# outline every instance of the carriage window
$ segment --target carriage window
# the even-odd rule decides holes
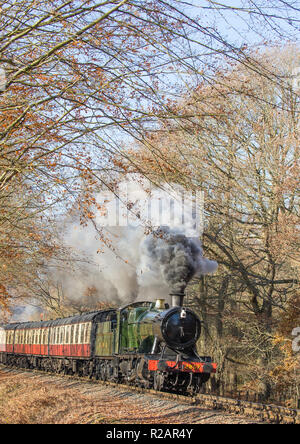
[[[71,329],[70,340],[71,345],[73,342],[74,327],[74,325],[71,325]]]
[[[81,341],[81,324],[78,324],[78,342],[80,345]]]
[[[73,341],[76,345],[77,341],[78,327],[78,324],[74,325],[74,341]]]
[[[87,323],[83,324],[83,343],[86,343],[86,336],[87,328],[87,324],[85,324]]]
[[[77,344],[79,341],[79,325],[78,323],[75,327],[75,341],[73,341]]]
[[[90,325],[91,324],[86,324],[85,340],[85,343],[88,343],[89,341]]]
[[[77,341],[78,328],[78,324],[74,326],[74,342],[76,345]]]
[[[65,337],[65,343],[68,344],[69,342],[69,327],[68,325],[64,328],[66,328]]]
[[[84,332],[85,324],[81,324],[80,340],[80,343],[84,343]]]

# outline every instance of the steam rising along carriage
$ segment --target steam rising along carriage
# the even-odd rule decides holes
[[[181,393],[196,393],[216,369],[216,364],[208,357],[199,357],[195,346],[201,331],[201,323],[193,311],[182,306],[183,295],[173,295],[171,308],[160,299],[155,302],[136,302],[122,308],[91,312],[81,315],[48,321],[7,324],[0,327],[0,362],[7,365],[15,365],[25,368],[34,368],[62,373],[93,377],[97,379],[128,383],[158,390],[171,390]]]

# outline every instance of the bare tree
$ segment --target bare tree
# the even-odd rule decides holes
[[[24,230],[30,234],[29,225],[37,226],[36,216],[41,212],[46,220],[53,204],[58,214],[72,206],[79,192],[82,211],[88,216],[95,185],[104,180],[110,187],[110,174],[115,168],[114,160],[117,155],[127,156],[121,143],[135,139],[146,143],[145,132],[157,129],[162,121],[180,119],[182,112],[171,105],[173,100],[187,90],[191,91],[205,79],[209,82],[224,61],[228,63],[239,62],[249,70],[266,78],[273,72],[253,58],[244,44],[231,42],[215,24],[215,18],[228,12],[252,19],[251,26],[261,33],[261,25],[277,32],[292,32],[297,24],[295,5],[287,2],[246,2],[242,8],[209,1],[199,5],[183,1],[104,0],[83,2],[56,0],[50,4],[43,0],[9,0],[0,4],[0,62],[6,73],[5,89],[0,96],[0,192],[1,212],[0,225],[2,250],[10,251],[10,258],[23,251],[22,238]],[[7,241],[14,237],[19,240],[18,244]],[[281,7],[275,15],[276,3]],[[206,12],[213,14],[207,20]],[[34,241],[30,250],[35,251]]]
[[[207,222],[203,235],[204,247],[207,254],[218,261],[219,269],[216,276],[203,279],[191,289],[191,299],[195,308],[198,304],[203,319],[205,331],[203,348],[207,348],[209,343],[223,370],[230,363],[240,366],[246,375],[249,361],[261,359],[248,375],[254,383],[262,378],[260,388],[267,397],[269,390],[269,370],[283,357],[275,343],[276,329],[281,319],[299,286],[299,97],[293,86],[291,73],[295,65],[299,64],[299,52],[296,47],[290,46],[283,49],[272,49],[256,54],[259,63],[268,64],[281,80],[276,82],[274,77],[267,79],[240,66],[217,75],[213,84],[203,84],[188,97],[177,104],[176,112],[182,116],[175,121],[166,121],[157,134],[149,133],[146,146],[128,152],[129,159],[134,155],[130,171],[138,171],[162,186],[166,183],[178,183],[190,190],[204,190]]]

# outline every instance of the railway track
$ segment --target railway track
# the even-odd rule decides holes
[[[259,421],[263,421],[268,423],[287,424],[300,424],[300,410],[288,408],[276,405],[247,401],[214,395],[206,394],[199,394],[193,397],[190,397],[173,393],[161,392],[150,389],[143,388],[132,385],[124,384],[113,382],[90,379],[86,377],[81,377],[74,375],[63,375],[50,372],[46,372],[39,370],[25,369],[17,367],[8,367],[0,364],[0,369],[8,371],[12,370],[19,370],[22,372],[29,372],[33,373],[57,376],[69,379],[100,384],[103,385],[147,395],[152,395],[165,400],[176,401],[182,404],[186,404],[201,409],[205,408],[214,411],[220,411],[252,418]]]
[[[154,395],[164,399],[175,400],[191,405],[197,406],[202,408],[204,407],[211,410],[221,410],[228,413],[233,413],[239,415],[247,416],[255,419],[271,423],[282,424],[300,424],[300,410],[287,408],[278,405],[258,403],[231,398],[205,394],[199,394],[193,397],[163,392],[159,392],[152,389],[148,389],[105,381],[100,381],[100,383],[117,387],[128,388],[136,392]]]

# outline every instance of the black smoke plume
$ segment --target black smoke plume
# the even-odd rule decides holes
[[[175,229],[171,229],[168,227],[161,227],[147,237],[143,244],[142,251],[148,258],[148,266],[153,273],[157,273],[157,276],[161,275],[172,293],[183,293],[190,280],[196,275],[200,275],[210,273],[216,270],[217,266],[216,262],[204,258],[200,242],[197,238],[190,238],[179,232]]]

